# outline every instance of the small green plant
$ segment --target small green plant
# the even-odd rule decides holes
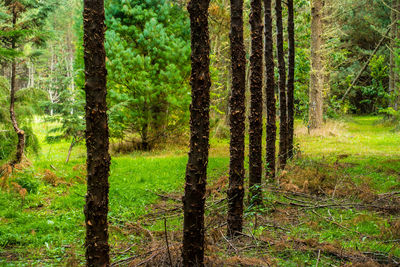
[[[40,183],[33,177],[32,178],[32,174],[28,173],[25,174],[15,179],[15,182],[21,186],[21,187],[26,189],[28,193],[32,194],[36,194],[38,191]]]

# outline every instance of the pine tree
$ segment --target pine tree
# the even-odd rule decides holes
[[[400,16],[399,14],[400,10],[400,0],[392,0],[391,7],[391,17],[390,52],[389,78],[389,86],[390,102],[390,106],[396,110],[398,110],[399,98],[400,93],[398,89],[399,85],[398,62],[396,60],[396,51],[399,49],[397,44],[399,40],[400,32],[398,25],[398,23]]]
[[[262,164],[262,149],[263,117],[263,35],[262,12],[262,4],[261,0],[251,0],[251,7],[250,21],[251,27],[251,42],[252,54],[250,59],[251,67],[251,82],[250,86],[251,100],[251,104],[249,122],[250,122],[249,135],[249,185],[251,192],[250,198],[254,199],[255,203],[260,203],[261,199],[261,194]]]
[[[275,178],[276,164],[276,108],[275,87],[274,66],[273,43],[272,20],[272,11],[271,4],[272,0],[264,0],[265,24],[265,61],[266,83],[265,91],[266,99],[267,114],[266,137],[266,178],[271,179]]]
[[[106,21],[107,27],[106,40],[108,79],[108,84],[110,96],[110,123],[112,136],[122,138],[130,136],[134,133],[140,136],[140,145],[143,150],[149,150],[165,136],[172,132],[177,132],[187,121],[189,114],[188,109],[190,102],[189,86],[190,64],[190,40],[189,21],[182,8],[167,0],[151,0],[147,1],[133,0],[128,3],[122,0],[109,1],[106,7]]]
[[[232,90],[230,100],[230,126],[231,130],[230,145],[230,164],[228,198],[228,236],[236,235],[242,231],[243,221],[244,175],[245,177],[244,161],[244,154],[245,146],[244,142],[245,134],[245,86],[246,62],[243,35],[243,0],[231,0],[231,34],[230,32],[231,48],[232,80]]]
[[[13,166],[21,162],[24,152],[26,143],[25,136],[25,131],[21,128],[17,118],[15,107],[16,99],[16,94],[19,88],[17,88],[17,65],[20,59],[23,58],[23,47],[29,43],[36,45],[43,45],[45,40],[45,34],[40,31],[43,27],[49,13],[54,9],[55,5],[54,1],[40,1],[28,0],[24,1],[14,0],[2,0],[0,5],[4,8],[6,17],[5,22],[2,26],[1,29],[4,34],[0,38],[1,48],[0,55],[3,59],[7,59],[11,62],[10,103],[9,110],[11,122],[14,130],[18,138],[15,157],[10,164]]]
[[[210,52],[210,48],[208,26],[208,14],[209,0],[191,0],[188,6],[188,11],[190,15],[191,34],[192,62],[191,83],[192,91],[191,120],[190,118],[191,133],[189,159],[186,170],[186,175],[185,194],[183,199],[184,213],[183,248],[182,252],[183,264],[185,267],[198,266],[204,266],[204,222],[205,200],[207,177],[207,172],[209,145],[209,119],[210,97],[210,88],[211,84],[209,67],[210,61],[209,56]]]
[[[322,56],[321,45],[322,47],[322,16],[323,0],[312,0],[311,3],[311,64],[310,81],[309,104],[309,128],[314,129],[319,128],[323,122],[323,97],[322,93],[323,89]]]
[[[292,158],[294,152],[293,149],[294,148],[293,144],[294,140],[294,93],[295,87],[294,89],[295,69],[295,40],[294,9],[294,5],[293,0],[288,0],[288,43],[289,47],[288,56],[288,69],[287,92],[287,98],[288,120],[288,126],[287,124],[288,132],[288,145],[287,143],[288,158]]]
[[[107,94],[106,81],[107,72],[106,67],[106,55],[104,46],[105,20],[103,0],[84,0],[84,7],[83,15],[84,27],[84,54],[85,68],[86,116],[86,135],[87,157],[87,190],[85,210],[86,234],[86,266],[109,266],[110,262],[109,254],[108,235],[108,223],[107,219],[108,209],[108,199],[109,185],[108,181],[110,164],[109,145],[109,137],[107,113],[107,105],[106,98]]]
[[[276,14],[277,40],[277,55],[278,59],[279,79],[278,85],[279,89],[280,115],[280,128],[279,151],[279,167],[284,170],[286,163],[287,159],[288,145],[288,136],[287,103],[286,78],[286,71],[284,55],[283,25],[282,16],[282,0],[276,0],[275,8]]]

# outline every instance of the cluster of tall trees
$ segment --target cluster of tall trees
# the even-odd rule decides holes
[[[189,4],[189,11],[191,15],[192,39],[192,79],[191,138],[189,158],[187,169],[184,202],[184,245],[182,254],[185,266],[204,266],[204,212],[209,130],[209,63],[208,8],[209,2],[205,0],[192,0]],[[262,2],[258,0],[252,0],[250,20],[251,28],[251,53],[250,62],[251,68],[250,89],[251,103],[249,121],[250,121],[249,136],[250,140],[249,151],[250,186],[251,192],[250,196],[252,203],[262,204],[261,189],[261,183],[263,170],[262,166],[263,100],[263,74],[265,69],[266,76],[267,130],[267,160],[266,175],[268,179],[274,178],[276,157],[275,155],[276,125],[274,64],[271,1],[264,1],[265,13],[265,68],[263,64],[264,38],[263,33]],[[230,34],[232,85],[230,100],[230,157],[229,188],[227,194],[228,203],[227,226],[227,236],[230,238],[241,234],[243,226],[243,218],[245,187],[244,185],[245,171],[244,161],[245,157],[246,71],[246,53],[244,44],[243,21],[243,0],[231,0],[231,27]],[[284,169],[289,154],[293,148],[294,90],[295,51],[294,44],[294,10],[293,1],[288,0],[289,69],[287,78],[286,74],[282,13],[282,2],[278,0],[275,3],[277,34],[278,80],[280,121],[279,168]]]
[[[309,97],[307,103],[310,128],[318,128],[323,122],[325,85],[332,85],[332,91],[342,87],[349,91],[359,80],[370,82],[366,87],[377,92],[351,90],[350,100],[361,94],[367,104],[388,82],[392,108],[396,108],[398,91],[397,26],[399,4],[394,0],[389,7],[384,7],[375,3],[379,14],[390,7],[392,14],[390,25],[380,16],[381,24],[391,29],[390,41],[380,32],[373,36],[357,36],[358,40],[347,40],[345,35],[340,37],[351,47],[345,51],[337,49],[331,54],[333,64],[328,64],[326,49],[338,48],[335,37],[326,45],[324,22],[334,15],[342,26],[346,23],[337,8],[332,12],[331,1],[311,0],[310,32],[311,44],[311,55],[308,59],[302,46],[296,54],[295,32],[296,20],[305,18],[295,16],[295,7],[303,7],[299,1],[263,0],[251,0],[249,24],[246,20],[244,0],[230,0],[230,16],[221,9],[228,1],[191,0],[188,4],[189,21],[185,16],[180,3],[173,5],[166,1],[124,1],[84,0],[83,20],[79,17],[84,30],[76,30],[82,38],[74,39],[71,24],[62,39],[67,43],[67,50],[59,51],[64,46],[54,42],[50,44],[51,53],[49,73],[37,81],[34,77],[34,59],[47,37],[44,30],[46,20],[56,5],[56,1],[4,0],[0,4],[1,35],[0,60],[10,67],[2,69],[3,75],[9,68],[10,87],[5,80],[0,80],[0,93],[9,95],[7,100],[0,99],[1,103],[9,103],[7,110],[0,106],[0,121],[7,121],[14,132],[16,152],[11,165],[21,162],[27,138],[26,131],[21,125],[24,116],[15,114],[18,103],[23,106],[34,93],[24,89],[40,84],[46,87],[50,102],[46,107],[48,114],[60,113],[65,120],[66,136],[85,136],[87,149],[87,192],[85,209],[86,235],[86,257],[88,266],[106,266],[110,264],[107,221],[110,159],[109,148],[109,136],[124,137],[134,134],[140,135],[143,149],[149,149],[152,138],[157,138],[168,126],[175,129],[180,117],[184,117],[189,101],[187,91],[191,86],[190,125],[190,149],[185,180],[183,240],[182,258],[185,266],[204,266],[204,216],[210,131],[211,111],[226,108],[230,129],[230,160],[227,225],[227,236],[231,238],[242,233],[245,189],[245,156],[246,114],[249,122],[249,202],[255,205],[262,204],[262,179],[273,180],[278,168],[283,170],[294,153],[294,117],[302,103],[302,96],[295,86],[298,81],[309,81]],[[327,70],[349,58],[356,56],[361,46],[371,52],[360,71],[351,84],[342,85],[337,77],[328,77]],[[225,41],[223,35],[216,38],[215,28],[210,29],[209,17],[230,18],[229,54],[219,46]],[[390,43],[390,74],[384,76],[382,43]],[[230,68],[224,73],[217,72],[218,76],[229,81],[212,85],[212,67],[218,68],[230,63]],[[266,116],[266,160],[262,160],[264,112]],[[310,61],[311,69],[294,64],[297,57],[303,57]],[[18,85],[18,72],[28,72],[27,85]],[[226,104],[215,105],[215,96],[229,99]],[[250,29],[250,42],[246,47],[246,29]],[[77,86],[83,87],[85,95],[74,92]],[[287,22],[283,15],[284,3],[287,7]],[[348,32],[357,31],[354,22],[352,28],[344,28]],[[366,79],[362,73],[370,67],[370,74]],[[276,151],[277,133],[279,129],[278,158]],[[223,62],[217,62],[213,55],[225,58]],[[86,105],[84,110],[78,107],[84,101]],[[108,114],[113,125],[109,130]],[[20,65],[28,61],[25,71]],[[212,37],[217,44],[209,44]],[[80,122],[85,115],[85,126]],[[357,22],[358,14],[351,18]],[[106,34],[106,22],[110,29]],[[246,100],[247,88],[250,98]],[[245,54],[251,54],[248,61]],[[176,118],[171,123],[170,116]]]
[[[106,71],[104,40],[104,2],[100,0],[86,0],[84,7],[85,87],[86,95],[86,128],[88,187],[85,210],[87,231],[86,242],[86,257],[88,266],[103,266],[109,264],[107,237],[108,177],[110,158],[108,151],[108,141]],[[210,48],[208,28],[209,0],[191,0],[188,6],[191,28],[192,68],[190,82],[192,89],[190,153],[186,173],[185,195],[183,199],[184,213],[183,261],[185,266],[204,266],[204,216],[209,140],[210,86]],[[231,27],[232,89],[230,105],[231,144],[230,179],[228,194],[228,236],[232,237],[241,233],[243,224],[244,177],[245,133],[245,98],[246,60],[243,39],[243,0],[231,0]],[[263,68],[262,60],[263,50],[263,39],[262,6],[261,1],[254,0],[250,22],[252,26],[251,89],[252,104],[251,109],[251,158],[250,163],[252,170],[252,183],[260,185],[262,172],[261,155],[263,88],[262,78]],[[286,88],[295,88],[291,85],[287,86],[283,47],[283,34],[281,1],[276,2],[277,37],[277,49],[279,65],[279,83],[281,122],[287,127],[279,137],[286,139],[280,145],[280,157],[286,157],[280,160],[280,167],[283,168],[288,154],[289,141],[288,134],[288,94]],[[271,26],[271,1],[266,1],[267,38],[266,61],[269,77],[274,68],[272,52],[273,42]],[[267,176],[271,178],[271,174],[276,172],[268,167]],[[269,84],[273,86],[266,89],[273,92],[275,85],[269,80]],[[289,28],[293,27],[293,13],[290,17]],[[260,192],[255,195],[260,202]],[[293,30],[289,29],[290,34],[294,34]],[[288,8],[292,13],[294,8]],[[289,40],[295,40],[292,35]],[[289,84],[294,79],[288,79]],[[271,97],[276,98],[274,92]]]

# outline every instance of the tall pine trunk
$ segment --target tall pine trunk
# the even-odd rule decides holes
[[[16,97],[15,99],[16,87],[16,59],[14,58],[11,65],[11,71],[10,106],[10,118],[15,132],[16,132],[18,139],[16,150],[16,154],[15,158],[11,163],[12,166],[19,164],[22,160],[24,152],[25,146],[25,133],[19,126],[16,118],[15,109],[15,103]],[[16,5],[14,5],[12,11],[13,15],[12,24],[14,30],[16,25],[17,19],[17,14]],[[11,42],[13,52],[16,48],[16,42],[14,36]]]
[[[84,7],[83,15],[84,25],[84,55],[85,69],[86,115],[86,134],[87,156],[87,190],[85,210],[86,234],[86,266],[110,266],[108,238],[108,222],[107,218],[108,210],[108,202],[109,184],[108,179],[110,166],[109,143],[109,133],[108,126],[106,94],[107,96],[106,79],[107,73],[105,59],[104,37],[105,27],[104,0],[84,0]]]
[[[267,118],[266,129],[266,179],[274,179],[276,170],[276,107],[275,88],[274,65],[273,45],[272,10],[271,5],[272,0],[264,0],[265,24],[265,59],[266,81],[265,93],[266,97]]]
[[[191,130],[190,147],[189,158],[186,170],[186,175],[185,194],[183,199],[184,213],[183,248],[182,255],[184,267],[195,266],[204,266],[204,221],[205,199],[209,145],[209,122],[210,88],[211,84],[209,67],[210,61],[209,57],[210,49],[208,25],[208,14],[209,0],[191,0],[188,6],[188,10],[190,15],[191,31],[191,50],[192,48],[191,61],[192,70],[190,79],[192,90],[192,97],[190,126]]]
[[[263,39],[262,8],[262,0],[251,0],[251,7],[250,21],[251,27],[251,56],[250,60],[251,66],[251,82],[250,86],[251,100],[250,115],[249,120],[250,124],[249,135],[249,185],[251,192],[250,196],[258,205],[261,201],[261,194],[262,166],[262,144],[263,122]]]
[[[246,72],[246,63],[243,33],[243,0],[231,0],[231,30],[230,34],[231,50],[232,78],[232,90],[230,100],[230,129],[231,134],[230,145],[230,174],[228,196],[228,216],[227,220],[228,226],[228,236],[232,236],[236,235],[242,231],[243,219],[244,178],[245,174],[244,163],[244,154],[245,146],[244,142],[245,132],[245,94]]]
[[[279,151],[279,165],[280,169],[284,169],[286,165],[287,160],[288,144],[288,131],[287,108],[287,103],[286,80],[286,71],[284,55],[283,36],[282,6],[282,0],[276,0],[275,10],[276,12],[277,41],[277,54],[278,60],[279,80],[278,84],[279,90],[280,112],[280,128]]]
[[[390,46],[390,63],[389,78],[389,82],[390,106],[396,110],[398,109],[399,92],[398,87],[398,67],[395,59],[396,55],[397,43],[399,35],[400,35],[398,27],[399,13],[398,15],[399,9],[399,0],[392,0],[391,7],[391,32],[390,39],[391,37]]]
[[[309,128],[314,129],[319,128],[323,122],[323,96],[322,94],[323,90],[322,57],[321,47],[322,43],[322,6],[323,8],[322,0],[311,0],[311,69],[310,76],[309,109]]]
[[[288,3],[288,44],[289,48],[288,55],[288,69],[287,92],[287,97],[288,119],[288,157],[292,159],[294,151],[293,152],[294,144],[293,146],[294,138],[294,94],[295,64],[295,47],[294,14],[294,5],[293,0],[288,0],[287,5]]]

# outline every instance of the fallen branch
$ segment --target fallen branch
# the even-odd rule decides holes
[[[164,231],[165,237],[167,248],[168,255],[170,263],[170,265],[171,267],[173,266],[172,259],[169,247],[168,237],[167,228],[167,221],[165,217],[164,218]]]

